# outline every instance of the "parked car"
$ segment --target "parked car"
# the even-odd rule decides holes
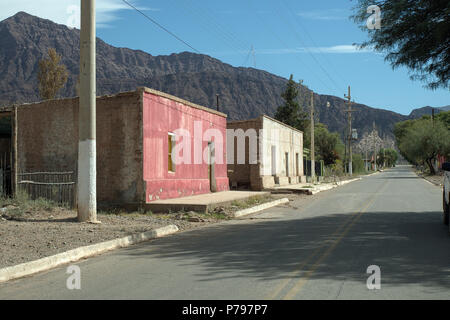
[[[450,207],[450,162],[446,162],[442,164],[442,169],[444,172],[444,177],[443,196],[443,221],[445,225],[449,225]],[[450,232],[450,227],[449,230]]]

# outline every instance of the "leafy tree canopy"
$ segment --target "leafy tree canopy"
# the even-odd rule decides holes
[[[368,32],[369,40],[361,44],[361,48],[370,47],[379,52],[387,53],[385,60],[390,62],[393,68],[404,66],[411,70],[411,78],[426,82],[429,89],[450,88],[449,80],[450,76],[450,1],[446,0],[356,0],[355,13],[352,17],[355,22],[360,24],[360,28]],[[381,10],[381,29],[368,29],[366,23],[371,13],[366,13],[369,5],[377,5]]]
[[[396,137],[398,146],[401,153],[409,162],[416,164],[424,163],[428,165],[431,174],[435,174],[435,170],[433,163],[437,156],[440,155],[448,157],[450,156],[450,131],[442,121],[436,119],[433,123],[429,120],[425,119],[420,119],[415,121],[414,121],[403,131],[400,139]],[[398,126],[402,126],[401,122]]]
[[[335,164],[337,160],[343,158],[344,148],[345,148],[342,142],[338,133],[333,133],[329,132],[325,124],[320,123],[316,123],[314,131],[315,149],[315,155],[317,160],[323,160],[325,165]],[[304,134],[304,146],[309,147],[311,143],[310,134],[310,126],[308,126]]]
[[[275,114],[275,119],[276,119],[299,130],[304,131],[308,124],[308,114],[303,109],[298,102],[298,85],[293,79],[293,75],[291,75],[286,87],[286,90],[280,95],[285,101],[283,105],[279,106]]]
[[[61,57],[53,47],[48,50],[48,58],[45,58],[39,61],[38,82],[39,86],[39,90],[41,98],[45,100],[50,99],[54,99],[58,91],[64,86],[66,82],[68,77],[68,73],[66,68],[62,63],[60,65]]]
[[[381,148],[378,153],[377,159],[377,163],[380,167],[381,166],[385,165],[386,167],[390,167],[394,166],[398,158],[397,150],[386,148],[387,149]]]

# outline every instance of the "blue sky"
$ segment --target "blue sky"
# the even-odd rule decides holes
[[[406,69],[402,68],[394,70],[384,60],[384,56],[374,52],[358,50],[351,45],[364,41],[368,36],[349,19],[356,0],[319,0],[315,1],[295,0],[170,0],[164,1],[128,0],[200,52],[221,60],[234,66],[256,67],[286,78],[292,73],[295,80],[303,79],[305,84],[316,92],[342,97],[350,84],[354,101],[374,107],[387,109],[408,115],[412,109],[429,105],[437,107],[450,104],[450,92],[444,89],[433,91],[425,89],[423,83],[410,80]],[[109,44],[143,50],[153,55],[165,55],[193,50],[157,27],[137,12],[129,8],[120,0],[97,0],[97,35]],[[39,1],[19,0],[14,1],[0,0],[2,9],[1,20],[19,11],[24,11],[65,24],[78,24],[75,18],[79,0],[43,0]],[[250,53],[253,46],[254,56]]]

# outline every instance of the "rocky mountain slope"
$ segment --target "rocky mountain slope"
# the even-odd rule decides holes
[[[415,109],[410,113],[409,118],[416,119],[414,118],[419,118],[425,115],[431,115],[432,113],[433,108],[435,113],[436,114],[440,112],[448,111],[450,110],[450,106],[438,107],[439,108],[429,106],[425,106],[425,107]]]
[[[215,108],[216,94],[220,94],[221,111],[226,112],[231,120],[238,120],[256,117],[263,113],[272,116],[282,101],[280,94],[284,90],[287,79],[254,68],[237,68],[208,56],[186,52],[164,56],[153,56],[143,51],[114,47],[97,38],[97,95],[103,95],[132,90],[139,86],[146,86],[169,93],[199,104]],[[0,105],[39,101],[37,83],[38,61],[43,58],[50,47],[56,48],[69,72],[69,79],[64,89],[60,93],[61,97],[76,96],[76,85],[79,69],[79,31],[20,11],[15,15],[0,22]],[[353,127],[358,129],[361,135],[371,130],[374,120],[382,137],[392,137],[392,130],[395,122],[404,120],[409,117],[391,111],[373,108],[360,104],[354,104],[353,108],[359,110],[353,114]],[[342,134],[347,124],[345,100],[334,96],[315,94],[316,113],[319,120],[328,125],[329,129]],[[300,87],[302,105],[307,105],[310,91],[304,87]]]

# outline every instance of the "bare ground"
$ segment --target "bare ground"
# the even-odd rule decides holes
[[[444,178],[443,174],[431,175],[428,174],[418,170],[415,170],[416,174],[420,177],[424,178],[426,180],[438,186],[442,186],[444,182]]]
[[[0,268],[14,265],[38,259],[80,247],[118,238],[172,224],[176,225],[181,231],[198,228],[229,219],[232,212],[282,197],[282,195],[277,195],[259,199],[259,198],[236,202],[229,206],[216,208],[212,213],[206,215],[192,212],[184,212],[165,214],[126,213],[122,212],[110,213],[98,213],[98,219],[102,224],[79,223],[76,219],[77,213],[72,210],[55,206],[45,205],[34,206],[28,201],[26,206],[9,203],[0,208]]]

